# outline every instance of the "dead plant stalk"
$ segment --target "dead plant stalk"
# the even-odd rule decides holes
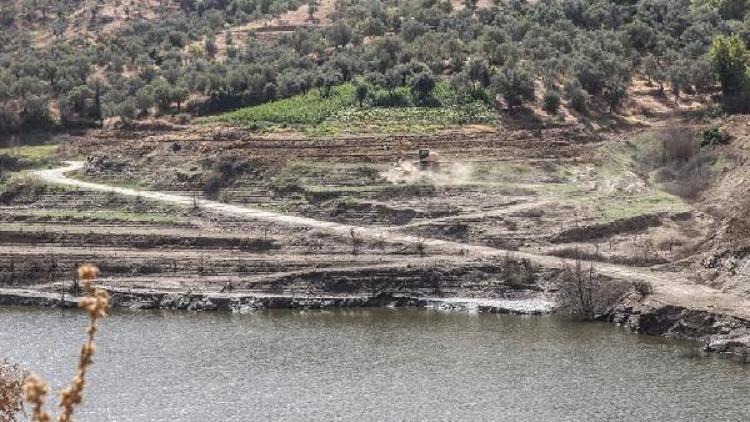
[[[61,400],[60,405],[62,412],[57,419],[58,422],[68,422],[72,421],[74,411],[76,406],[80,405],[83,399],[83,392],[87,370],[93,362],[93,356],[95,352],[94,340],[97,329],[97,323],[99,319],[106,317],[106,312],[109,307],[109,295],[105,290],[93,288],[92,282],[100,275],[97,267],[90,265],[83,265],[78,270],[78,276],[84,283],[86,294],[79,302],[79,307],[83,309],[88,313],[90,321],[86,331],[87,337],[81,349],[77,373],[73,378],[69,386],[63,389],[60,394]],[[32,406],[32,422],[51,422],[51,416],[44,408],[47,391],[47,384],[35,374],[26,380],[24,387],[25,400]]]

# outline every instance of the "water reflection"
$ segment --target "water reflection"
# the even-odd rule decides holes
[[[692,344],[632,335],[612,325],[568,322],[551,317],[531,317],[394,309],[361,309],[316,311],[269,311],[240,315],[216,313],[158,312],[117,312],[103,323],[88,397],[79,420],[89,421],[187,420],[512,420],[516,421],[647,420],[749,420],[750,368],[722,359],[685,359],[678,356]],[[73,311],[0,308],[0,354],[35,369],[58,388],[71,376],[85,321],[83,314]]]

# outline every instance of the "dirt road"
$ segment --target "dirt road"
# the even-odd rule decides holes
[[[458,242],[412,236],[395,232],[389,228],[378,228],[337,223],[255,209],[244,206],[229,204],[203,199],[198,199],[171,193],[141,190],[83,181],[66,176],[66,173],[78,170],[83,167],[83,162],[68,162],[65,167],[36,171],[35,175],[45,182],[75,187],[85,190],[111,192],[122,195],[137,197],[189,207],[196,205],[203,210],[292,227],[305,227],[323,231],[340,236],[345,239],[353,234],[363,239],[405,243],[414,245],[421,244],[428,252],[437,250],[463,254],[474,257],[503,256],[510,253],[517,258],[524,258],[536,264],[551,268],[559,268],[565,265],[573,265],[572,261],[556,257],[468,244]],[[750,300],[706,286],[689,283],[686,274],[675,272],[656,272],[645,268],[633,267],[595,262],[582,262],[587,269],[592,264],[597,272],[610,277],[631,281],[648,281],[654,286],[654,294],[651,299],[668,304],[689,308],[705,310],[750,319]]]

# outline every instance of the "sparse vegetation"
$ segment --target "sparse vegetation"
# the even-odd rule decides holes
[[[381,191],[387,189],[392,185],[386,183],[380,175],[378,169],[367,165],[347,165],[335,164],[321,165],[315,163],[294,161],[288,163],[285,167],[276,170],[268,185],[273,191],[280,194],[303,193],[310,199],[330,199],[336,197],[356,194],[364,190]],[[331,186],[332,182],[336,182],[335,186]]]
[[[558,308],[560,312],[582,320],[593,320],[613,304],[629,290],[629,286],[612,281],[605,280],[597,274],[593,267],[584,268],[582,261],[577,259],[573,267],[567,266],[563,269],[558,278]]]
[[[0,193],[0,204],[7,204],[13,201],[33,201],[48,192],[49,186],[41,182],[36,178],[32,176],[13,177],[7,182]]]
[[[725,145],[729,143],[730,139],[729,135],[725,133],[718,126],[714,126],[704,130],[702,133],[702,141],[701,146],[704,147],[718,145]]]
[[[85,210],[81,211],[75,210],[51,209],[45,210],[35,210],[25,210],[20,214],[29,216],[31,220],[36,219],[43,221],[46,219],[51,220],[59,220],[76,222],[120,222],[143,223],[182,224],[187,223],[187,218],[179,216],[155,214],[143,212],[144,213],[113,210]]]
[[[218,196],[220,189],[229,185],[238,177],[248,172],[252,168],[249,162],[236,159],[236,157],[222,156],[215,160],[204,160],[203,165],[209,169],[203,189],[204,193],[211,198],[215,198]]]
[[[701,142],[693,131],[685,129],[676,128],[657,133],[643,141],[645,145],[637,151],[634,157],[637,171],[656,183],[661,184],[666,192],[688,199],[694,199],[705,189],[709,186],[714,175],[713,170],[713,165],[717,159],[716,155],[701,148]]]
[[[10,148],[0,148],[0,179],[7,177],[8,174],[25,170],[47,166],[53,164],[52,155],[57,148],[57,145],[41,145],[39,146],[22,146]]]

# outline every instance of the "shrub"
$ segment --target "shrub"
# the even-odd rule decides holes
[[[750,93],[745,89],[739,89],[739,90],[728,93],[721,96],[721,106],[724,111],[728,113],[743,113],[750,110]]]
[[[574,78],[567,81],[564,86],[564,95],[570,106],[575,110],[581,113],[586,113],[587,105],[589,99],[589,95],[578,80]]]
[[[303,192],[304,188],[300,180],[297,176],[290,174],[284,174],[275,177],[271,179],[270,186],[273,191],[278,193],[282,193]]]
[[[245,161],[238,161],[230,156],[221,156],[218,160],[211,164],[211,169],[206,179],[203,190],[205,194],[215,199],[221,188],[226,186],[239,176],[250,170],[250,164]]]
[[[19,170],[21,167],[21,160],[17,157],[4,153],[2,154],[0,154],[0,175],[4,172],[10,172]]]
[[[375,93],[372,102],[373,105],[377,107],[405,107],[411,104],[410,98],[403,92],[399,91],[380,91]]]
[[[361,108],[364,102],[367,98],[369,94],[369,86],[365,83],[356,83],[355,86],[355,98],[358,103]]]
[[[687,162],[700,152],[699,144],[696,141],[694,133],[689,130],[679,128],[675,128],[667,131],[661,135],[660,140],[662,156],[661,161],[662,166],[673,162]]]
[[[419,105],[424,105],[428,102],[435,87],[436,83],[434,76],[429,71],[423,71],[413,76],[409,82],[410,86],[415,102]]]
[[[713,127],[706,129],[702,132],[702,141],[701,146],[725,145],[729,143],[730,139],[729,135],[721,131],[721,129],[717,126],[713,126]]]
[[[500,264],[502,268],[501,275],[504,282],[508,285],[517,288],[523,288],[533,284],[536,278],[535,269],[531,262],[526,259],[516,259],[512,253],[509,252],[504,255]]]
[[[513,110],[516,107],[521,106],[524,102],[533,100],[535,95],[534,82],[533,78],[530,72],[523,68],[518,66],[504,68],[493,80],[492,85],[496,93],[500,94],[505,100],[509,110]]]
[[[642,297],[646,297],[652,294],[654,290],[652,284],[647,281],[638,281],[633,283],[633,287],[636,293]]]
[[[543,110],[551,114],[557,114],[561,101],[560,95],[557,91],[553,90],[547,90],[544,95],[543,100]]]
[[[687,162],[700,151],[699,146],[692,131],[682,128],[671,128],[651,135],[645,141],[643,146],[637,150],[634,157],[639,173],[647,173],[665,166]]]
[[[720,35],[714,39],[709,52],[710,57],[721,84],[722,92],[727,95],[743,90],[746,86],[746,68],[748,63],[749,55],[746,45],[739,35],[726,36]]]
[[[222,176],[215,173],[211,173],[207,178],[203,188],[203,192],[210,198],[215,198],[218,194],[220,190],[224,185],[224,181]]]
[[[607,280],[598,277],[594,270],[593,266],[585,270],[581,261],[577,260],[574,267],[565,267],[558,277],[558,311],[581,320],[593,320],[597,318],[613,305],[630,289],[628,285]]]
[[[245,161],[239,161],[230,156],[221,156],[212,166],[212,170],[226,180],[234,178],[247,172],[250,168],[250,164]]]
[[[609,111],[611,112],[618,109],[622,105],[625,100],[627,96],[627,88],[624,84],[620,83],[616,83],[611,86],[606,87],[604,91],[604,96],[606,100],[609,107]]]

